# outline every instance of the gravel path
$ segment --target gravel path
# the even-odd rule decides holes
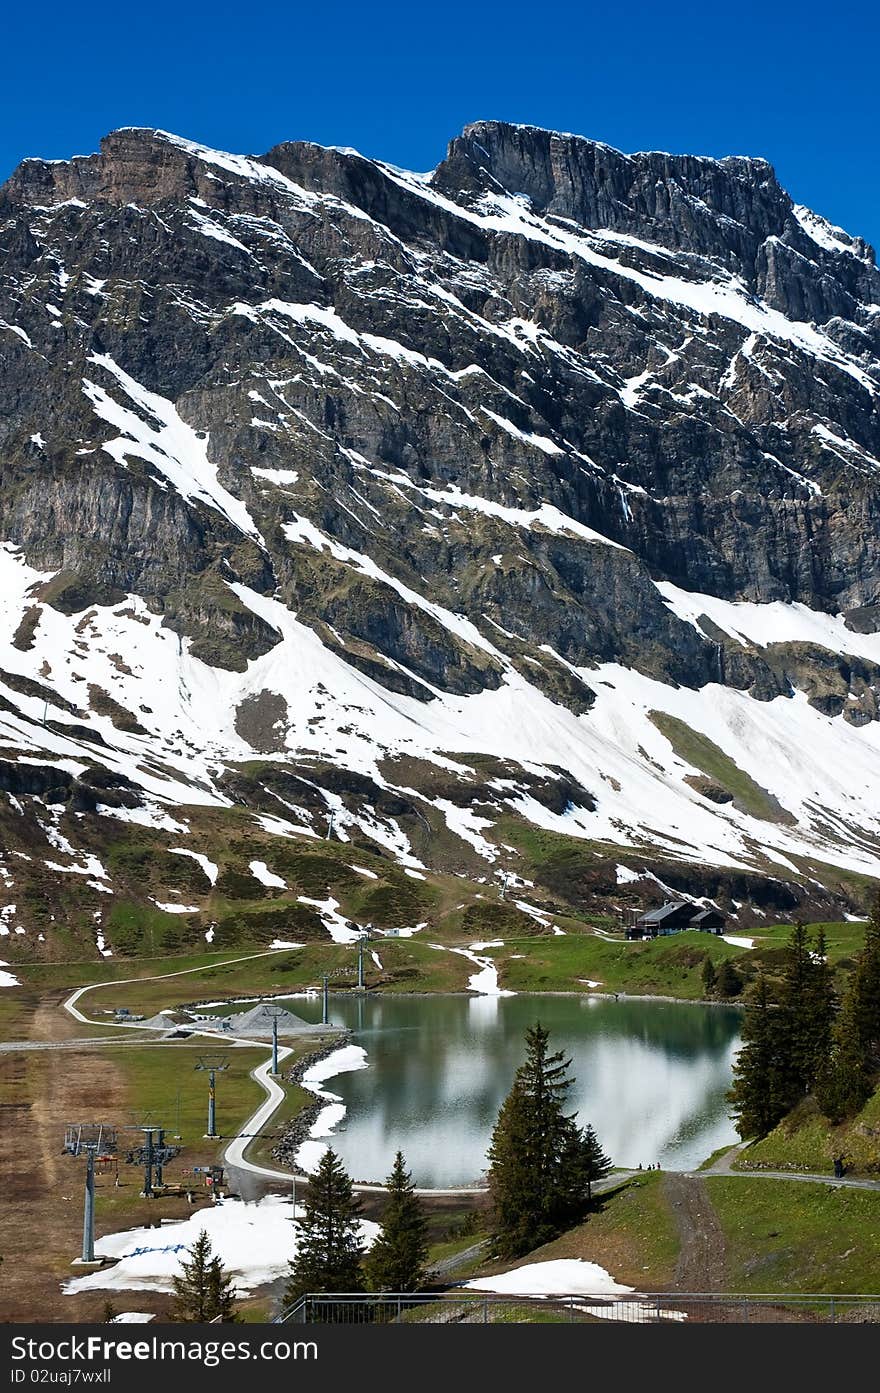
[[[664,1192],[674,1214],[681,1245],[672,1285],[674,1290],[696,1292],[719,1292],[725,1289],[726,1246],[723,1232],[702,1177],[671,1172],[663,1178]]]
[[[733,1178],[767,1178],[827,1184],[837,1187],[876,1190],[880,1190],[880,1179],[876,1180],[856,1177],[836,1177],[832,1174],[824,1173],[809,1173],[804,1171],[760,1169],[733,1169],[733,1163],[743,1149],[742,1145],[735,1145],[703,1171],[685,1173],[690,1177],[702,1177],[716,1175]]]

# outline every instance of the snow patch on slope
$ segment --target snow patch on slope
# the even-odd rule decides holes
[[[0,970],[0,988],[14,987],[21,985],[19,980],[10,972]],[[0,959],[0,969],[8,968],[8,964]]]
[[[212,887],[216,884],[219,872],[219,866],[203,854],[179,847],[169,848],[169,854],[181,855],[194,861],[200,866]]]
[[[206,432],[197,432],[182,419],[173,403],[144,387],[120,368],[107,354],[91,354],[88,361],[112,375],[133,406],[122,406],[103,387],[89,379],[83,379],[83,389],[98,416],[121,432],[119,436],[103,444],[101,448],[124,467],[130,457],[140,458],[155,468],[187,501],[205,503],[219,512],[239,530],[262,544],[262,538],[245,505],[219,483],[216,468],[208,459],[208,437]]]
[[[833,224],[803,205],[793,205],[792,212],[802,228],[814,242],[825,250],[839,254],[845,253],[859,257],[854,245],[854,239],[841,228]],[[858,257],[869,264],[873,264],[866,258]]]
[[[260,883],[269,888],[287,889],[287,885],[285,881],[270,870],[265,862],[256,860],[249,863],[249,868],[252,874]]]
[[[700,631],[699,618],[704,615],[727,634],[741,644],[755,644],[762,647],[774,643],[806,643],[823,647],[835,653],[850,653],[880,664],[880,633],[862,634],[847,628],[843,614],[830,615],[798,603],[776,601],[763,603],[724,600],[713,596],[683,590],[669,582],[654,582],[668,607],[679,617]]]

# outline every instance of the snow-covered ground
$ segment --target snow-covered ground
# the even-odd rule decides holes
[[[114,378],[126,402],[121,402],[98,383],[84,378],[83,388],[98,416],[121,432],[118,437],[105,443],[102,448],[123,466],[130,457],[146,460],[183,498],[204,503],[219,512],[246,535],[259,540],[260,535],[244,504],[235,498],[218,482],[216,465],[210,463],[207,434],[195,430],[183,421],[173,404],[154,392],[150,392],[126,373],[108,355],[92,354],[89,363]]]
[[[743,645],[749,643],[762,646],[774,643],[806,643],[822,647],[836,653],[850,653],[880,664],[880,633],[859,633],[847,627],[843,615],[832,615],[811,609],[800,603],[730,601],[699,593],[685,591],[669,582],[655,582],[666,603],[675,614],[698,629],[701,616],[706,616],[716,626]]]
[[[20,986],[20,981],[11,973],[6,971],[0,970],[0,984],[0,988]],[[4,969],[9,965],[0,959],[0,969]]]
[[[629,1294],[635,1288],[617,1283],[606,1269],[597,1264],[580,1259],[562,1259],[550,1261],[526,1264],[495,1276],[479,1278],[464,1283],[465,1288],[502,1294],[535,1296]]]
[[[301,895],[297,897],[298,902],[313,908],[317,911],[325,928],[334,942],[346,944],[356,942],[361,934],[361,929],[351,927],[350,923],[340,912],[339,901],[331,897],[324,900],[314,899]]]
[[[167,1292],[173,1290],[172,1280],[202,1229],[208,1232],[213,1251],[233,1277],[237,1289],[243,1296],[285,1274],[297,1247],[290,1198],[270,1194],[256,1203],[226,1200],[197,1211],[182,1220],[164,1221],[159,1229],[149,1227],[130,1229],[106,1236],[96,1242],[96,1254],[120,1259],[116,1264],[67,1280],[62,1288],[65,1295],[91,1290],[149,1290]],[[361,1230],[367,1245],[373,1241],[379,1230],[375,1223],[362,1221]]]
[[[205,855],[186,848],[175,847],[169,849],[170,854],[180,855],[193,860],[200,866],[212,887],[216,883],[219,872],[219,867]]]
[[[596,798],[595,812],[571,803],[562,814],[552,812],[527,795],[511,798],[511,806],[542,828],[622,846],[648,842],[661,853],[725,867],[751,868],[763,856],[790,872],[798,856],[814,856],[855,872],[880,875],[880,722],[857,727],[811,708],[804,693],[761,702],[734,688],[711,684],[698,691],[661,682],[612,663],[578,672],[597,694],[593,709],[580,717],[541,694],[470,621],[416,597],[454,637],[477,645],[505,670],[500,687],[464,697],[441,692],[429,704],[390,692],[344,661],[279,601],[234,583],[229,591],[280,634],[280,643],[239,672],[208,667],[136,597],[72,617],[41,604],[32,647],[24,651],[11,643],[37,583],[51,578],[27,565],[12,546],[0,546],[0,646],[9,672],[51,686],[64,700],[81,705],[84,682],[99,686],[142,721],[149,739],[120,730],[107,717],[90,710],[86,721],[104,741],[102,757],[109,767],[135,780],[154,800],[148,809],[107,811],[132,821],[168,818],[162,804],[226,804],[216,776],[224,761],[253,759],[254,751],[236,728],[235,714],[242,701],[268,690],[286,701],[285,742],[288,750],[308,748],[388,788],[384,755],[410,755],[449,768],[449,751],[492,754],[538,773],[562,766]],[[879,660],[880,635],[852,633],[841,619],[789,604],[734,604],[660,584],[665,601],[684,621],[698,626],[701,613],[744,642],[805,641]],[[711,804],[684,781],[698,771],[678,755],[650,718],[653,711],[672,715],[709,738],[793,817],[793,825],[759,819],[732,806]],[[94,754],[49,700],[53,721],[44,725],[44,699],[2,684],[0,690],[14,708],[0,715],[0,743],[27,749],[76,775],[84,770]],[[405,834],[393,818],[347,808],[337,794],[324,795],[340,840],[357,831],[389,849],[401,864],[420,869]],[[498,860],[489,820],[439,797],[432,800],[450,830],[489,863]],[[189,485],[191,496],[220,509],[247,533],[250,521],[201,473]],[[291,808],[283,818],[260,814],[261,826],[279,835],[315,835],[306,810]],[[101,863],[70,846],[58,872],[82,874],[111,889]],[[352,941],[336,901],[312,901],[333,939]],[[344,563],[372,576],[376,568],[368,558],[345,547]],[[301,519],[296,539],[303,545],[331,545]],[[283,888],[264,861],[254,861],[251,872],[267,886]],[[212,882],[216,864],[178,844],[174,854],[192,855]],[[127,435],[118,447],[121,460],[139,444]],[[192,912],[189,907],[162,901],[168,913]],[[619,865],[618,883],[627,883],[634,873]],[[136,389],[114,377],[126,395]]]
[[[550,1298],[555,1297],[588,1297],[603,1298],[598,1304],[578,1301],[575,1306],[579,1312],[612,1322],[641,1323],[654,1322],[657,1314],[656,1307],[648,1305],[634,1288],[616,1282],[608,1271],[599,1265],[583,1259],[560,1259],[527,1264],[492,1277],[474,1279],[463,1284],[466,1289],[490,1292],[501,1295]],[[685,1312],[661,1308],[660,1319],[680,1321],[687,1319]],[[616,1296],[630,1299],[618,1303],[608,1299]]]
[[[447,950],[465,958],[478,967],[479,971],[471,975],[468,981],[468,989],[479,994],[496,996],[513,995],[511,991],[500,988],[498,982],[498,968],[490,957],[478,955],[472,948],[483,947],[502,946],[497,943],[475,944],[469,949],[451,947]],[[443,950],[442,945],[432,944],[429,946]]]
[[[313,1173],[328,1148],[324,1138],[330,1137],[345,1115],[346,1107],[339,1096],[322,1086],[326,1081],[340,1074],[368,1067],[367,1053],[362,1047],[350,1044],[340,1048],[311,1067],[302,1078],[302,1086],[319,1098],[326,1099],[327,1103],[311,1127],[308,1139],[301,1144],[296,1154],[296,1162],[306,1173]]]
[[[286,882],[279,876],[270,870],[264,861],[254,860],[249,863],[249,868],[256,879],[266,887],[283,889],[287,888]]]

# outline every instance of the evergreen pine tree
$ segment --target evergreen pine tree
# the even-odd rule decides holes
[[[734,1064],[734,1084],[728,1095],[733,1107],[737,1131],[744,1140],[763,1137],[776,1125],[787,1109],[780,1095],[779,1060],[780,1030],[780,1013],[771,1003],[767,980],[762,971],[756,981],[745,1015],[742,1032],[743,1044]]]
[[[780,1101],[787,1113],[812,1089],[816,1068],[816,1045],[814,1035],[814,1016],[816,1008],[816,966],[810,948],[809,937],[803,924],[799,920],[792,931],[787,948],[787,962],[779,993],[779,1081]]]
[[[541,1241],[542,1233],[550,1234],[549,1227],[543,1219],[541,1199],[534,1189],[535,1158],[532,1154],[531,1101],[521,1080],[517,1075],[509,1094],[501,1107],[489,1149],[489,1187],[492,1200],[493,1232],[496,1248],[502,1256],[515,1256]]]
[[[214,1257],[209,1264],[208,1275],[208,1285],[209,1307],[213,1314],[208,1318],[223,1323],[237,1323],[240,1318],[235,1309],[236,1292],[231,1279],[223,1270],[219,1257]]]
[[[587,1124],[583,1131],[583,1169],[587,1187],[587,1200],[592,1201],[592,1184],[607,1175],[612,1170],[612,1163],[610,1157],[604,1153],[592,1125]]]
[[[820,1071],[816,1091],[817,1101],[824,1114],[835,1124],[859,1112],[873,1092],[873,1083],[867,1052],[862,1042],[857,1024],[855,996],[851,986],[845,997],[835,1025],[830,1057],[825,1068]]]
[[[587,1143],[585,1135],[562,1109],[572,1084],[567,1072],[570,1063],[561,1052],[550,1053],[548,1032],[538,1023],[526,1032],[527,1060],[516,1072],[514,1083],[499,1113],[489,1151],[489,1186],[492,1199],[495,1248],[502,1257],[515,1256],[546,1241],[584,1216],[589,1204],[590,1172],[606,1162]]]
[[[360,1229],[361,1204],[353,1192],[351,1180],[334,1151],[328,1148],[310,1182],[302,1220],[297,1223],[298,1240],[296,1256],[290,1263],[290,1274],[284,1296],[285,1305],[290,1305],[307,1292],[359,1292],[363,1290],[363,1275],[361,1265],[363,1247]]]
[[[716,987],[717,975],[714,963],[707,952],[702,967],[701,974],[704,991],[707,997],[712,995]]]
[[[868,1069],[873,1074],[880,1070],[880,892],[878,894],[872,913],[866,928],[865,943],[857,958],[852,977],[853,1004],[852,1009],[854,1027],[865,1056]]]
[[[827,1064],[832,1044],[832,1036],[837,1003],[832,970],[827,959],[827,945],[824,931],[820,928],[817,934],[815,946],[811,954],[811,967],[804,1012],[811,1024],[811,1046],[808,1057],[809,1076],[806,1084],[809,1091],[814,1091],[817,1080]]]
[[[406,1292],[419,1290],[426,1282],[428,1251],[426,1237],[427,1221],[421,1205],[415,1194],[410,1174],[406,1171],[403,1153],[398,1150],[392,1170],[387,1180],[388,1198],[382,1217],[382,1230],[366,1256],[364,1266],[369,1288],[374,1291]]]
[[[729,999],[739,995],[743,987],[742,977],[728,960],[723,960],[717,971],[715,987],[717,997],[724,999]]]
[[[209,1322],[219,1316],[226,1322],[236,1319],[233,1306],[235,1292],[231,1285],[231,1279],[225,1275],[219,1257],[214,1257],[207,1230],[202,1229],[189,1252],[191,1261],[182,1263],[181,1273],[173,1277],[174,1298],[170,1320],[177,1322]]]
[[[857,956],[840,1011],[834,1025],[830,1058],[820,1074],[817,1096],[821,1108],[832,1121],[839,1122],[858,1113],[874,1091],[880,1071],[880,896],[867,926],[864,946]]]
[[[563,1118],[559,1133],[558,1154],[551,1206],[548,1215],[554,1234],[573,1225],[583,1218],[591,1201],[591,1182],[583,1132],[577,1125],[574,1118]]]

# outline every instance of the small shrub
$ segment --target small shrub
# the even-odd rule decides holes
[[[232,867],[226,866],[218,877],[215,887],[217,893],[227,898],[235,900],[253,900],[261,898],[265,892],[265,888],[249,871],[245,873]]]

